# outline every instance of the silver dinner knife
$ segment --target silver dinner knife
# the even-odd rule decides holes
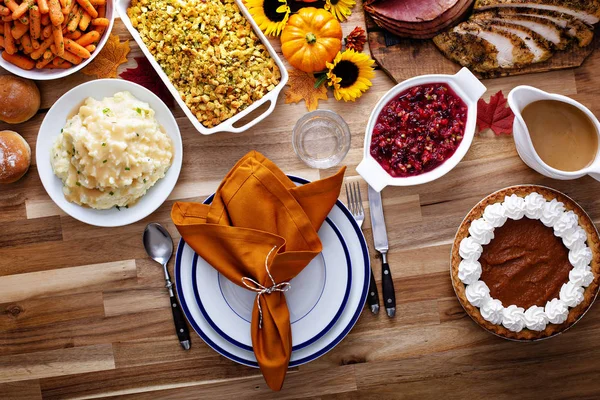
[[[384,305],[389,318],[395,316],[396,306],[395,291],[390,269],[387,260],[387,254],[389,247],[387,234],[381,198],[381,194],[369,186],[368,189],[368,195],[373,237],[375,249],[381,254],[382,260],[382,286]]]

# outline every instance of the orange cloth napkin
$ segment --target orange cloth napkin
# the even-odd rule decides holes
[[[219,186],[211,205],[183,202],[178,202],[173,205],[171,217],[184,240],[200,256],[231,281],[247,289],[248,277],[268,289],[274,286],[269,273],[277,284],[288,282],[298,274],[323,248],[317,232],[338,198],[343,178],[345,167],[333,176],[298,187],[272,162],[258,152],[252,151],[242,158],[227,175]],[[292,341],[289,311],[283,291],[274,291],[257,296],[262,312],[262,325],[258,305],[255,300],[252,317],[251,330],[253,349],[265,380],[271,389],[280,391],[286,374],[292,350]],[[279,287],[284,290],[285,285]]]

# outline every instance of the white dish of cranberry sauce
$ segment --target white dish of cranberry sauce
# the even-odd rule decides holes
[[[466,154],[472,142],[475,132],[477,113],[477,102],[487,89],[466,67],[454,75],[424,75],[409,79],[395,86],[380,99],[370,116],[366,129],[363,159],[356,170],[375,191],[380,191],[386,186],[409,186],[421,184],[440,178],[454,168]]]

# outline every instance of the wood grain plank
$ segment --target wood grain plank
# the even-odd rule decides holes
[[[22,381],[3,383],[0,384],[0,396],[5,400],[42,400],[41,389],[39,382],[39,380],[30,380],[26,381]]]
[[[128,289],[120,291],[112,291],[104,294],[104,312],[107,317],[141,312],[159,309],[170,309],[170,303],[167,289],[165,287],[156,289],[152,288],[148,289]]]
[[[60,219],[57,217],[47,217],[33,220],[6,221],[2,223],[2,234],[0,234],[0,247],[7,247],[19,245],[23,245],[59,241],[63,240]]]
[[[99,317],[104,317],[103,297],[101,292],[73,294],[61,296],[54,296],[47,298],[35,298],[0,304],[0,331],[6,331],[33,327],[38,326],[42,327],[48,325],[64,321],[68,321],[82,318]]]
[[[118,285],[130,285],[135,282],[136,274],[136,267],[134,259],[109,263],[88,265],[37,272],[0,276],[0,303],[14,302],[30,298],[54,295],[67,292],[74,293],[89,292],[109,287],[118,287]]]
[[[112,345],[108,344],[100,344],[102,345],[69,348],[35,353],[0,356],[0,382],[9,382],[32,379],[36,379],[57,376],[86,372],[107,370],[115,368],[112,349]]]

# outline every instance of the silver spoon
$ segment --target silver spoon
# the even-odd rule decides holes
[[[173,244],[172,239],[169,233],[164,227],[157,223],[151,223],[146,226],[143,236],[143,241],[146,252],[153,260],[163,265],[165,278],[170,297],[171,308],[175,325],[177,335],[181,345],[185,350],[189,350],[191,345],[189,333],[181,308],[174,294],[172,287],[174,286],[171,281],[167,267],[167,264],[173,253]]]

